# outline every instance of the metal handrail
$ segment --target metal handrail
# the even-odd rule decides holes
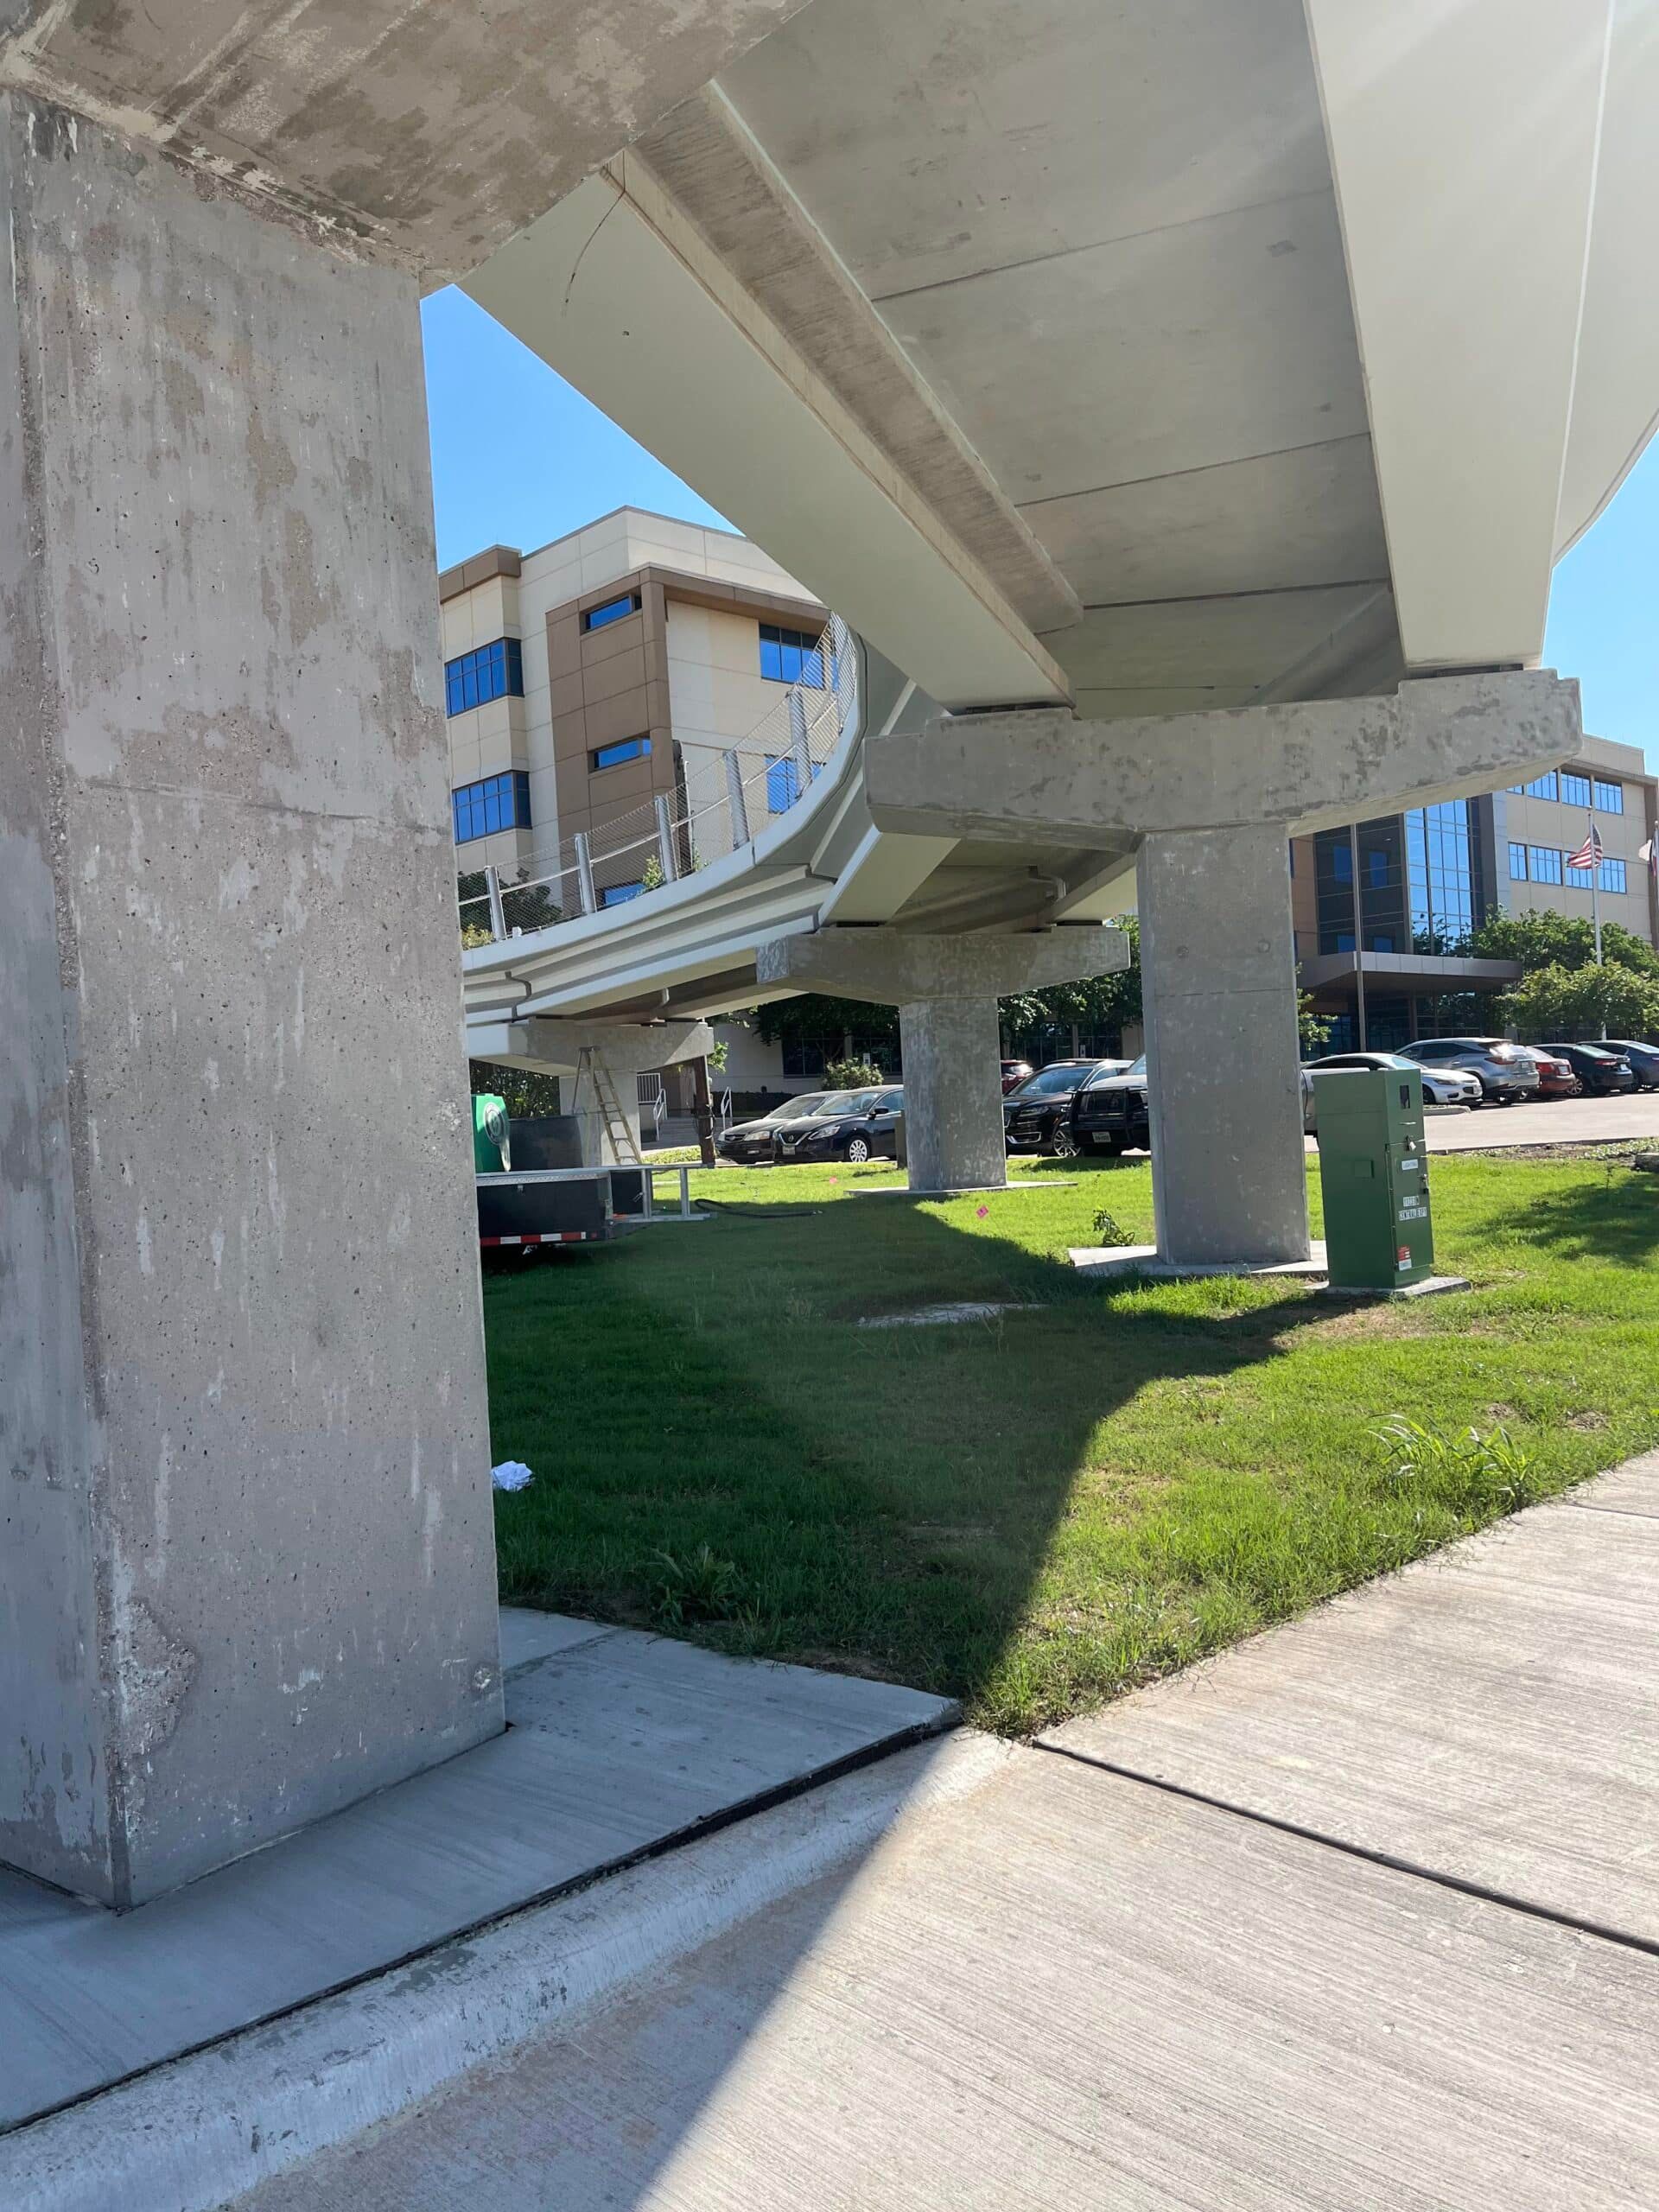
[[[768,824],[802,803],[855,717],[858,660],[851,634],[839,617],[832,616],[824,633],[823,685],[791,687],[740,745],[723,750],[725,790],[717,798],[675,817],[664,794],[598,832],[575,832],[568,861],[559,848],[560,867],[516,883],[503,881],[497,868],[485,868],[486,890],[458,903],[464,934],[480,942],[495,942],[573,920],[601,909],[606,890],[622,887],[599,880],[639,855],[640,878],[648,874],[654,857],[659,880],[632,895],[639,898],[698,870],[705,862],[696,833],[701,824],[710,844],[717,824],[725,830],[730,852],[751,844],[750,798],[764,787],[764,801],[755,818]],[[790,794],[786,807],[772,809],[780,769]],[[746,770],[743,757],[759,754],[758,764]],[[525,919],[515,925],[512,909],[517,905]],[[605,836],[603,849],[594,847],[594,836]]]

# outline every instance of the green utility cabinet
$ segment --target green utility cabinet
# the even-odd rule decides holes
[[[1434,1259],[1421,1076],[1415,1069],[1330,1071],[1313,1075],[1327,1256],[1331,1284],[1337,1288],[1389,1290],[1418,1283],[1433,1274]]]
[[[474,1170],[479,1174],[503,1173],[510,1168],[509,1124],[505,1098],[496,1094],[474,1094],[473,1100],[474,1113]]]

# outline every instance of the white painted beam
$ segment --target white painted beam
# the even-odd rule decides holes
[[[1415,668],[1534,664],[1541,653],[1573,393],[1614,0],[1306,0],[1343,231],[1406,664]]]
[[[511,242],[465,283],[470,296],[769,552],[941,702],[953,707],[1059,701],[1070,696],[1067,679],[1027,626],[906,480],[722,267],[647,174],[623,161],[594,178]]]

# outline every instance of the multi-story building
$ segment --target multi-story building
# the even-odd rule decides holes
[[[1292,842],[1293,899],[1300,977],[1318,1012],[1332,1020],[1335,1048],[1357,1044],[1363,1016],[1366,1042],[1384,1050],[1418,1036],[1486,1026],[1491,1017],[1481,1002],[1516,978],[1512,964],[1471,958],[1467,939],[1491,912],[1544,909],[1588,918],[1598,902],[1602,918],[1659,945],[1659,899],[1640,848],[1655,836],[1659,786],[1637,748],[1587,736],[1575,761],[1514,790],[1383,817]],[[1604,849],[1599,878],[1567,864],[1594,824]]]
[[[730,849],[730,817],[721,804],[728,749],[771,744],[777,760],[750,796],[749,807],[780,812],[795,796],[795,769],[780,705],[790,688],[825,683],[821,645],[827,611],[758,548],[737,535],[625,507],[528,554],[498,544],[440,575],[454,835],[460,873],[498,867],[505,881],[563,876],[550,895],[568,911],[574,906],[573,853],[577,833],[585,833],[599,904],[635,896],[652,863],[646,831],[658,797],[676,823],[695,817],[696,845],[679,855],[687,867]]]

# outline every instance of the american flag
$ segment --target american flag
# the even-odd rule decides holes
[[[1599,830],[1592,825],[1586,840],[1576,851],[1567,857],[1567,866],[1572,868],[1583,869],[1599,867],[1603,857],[1603,848]]]

